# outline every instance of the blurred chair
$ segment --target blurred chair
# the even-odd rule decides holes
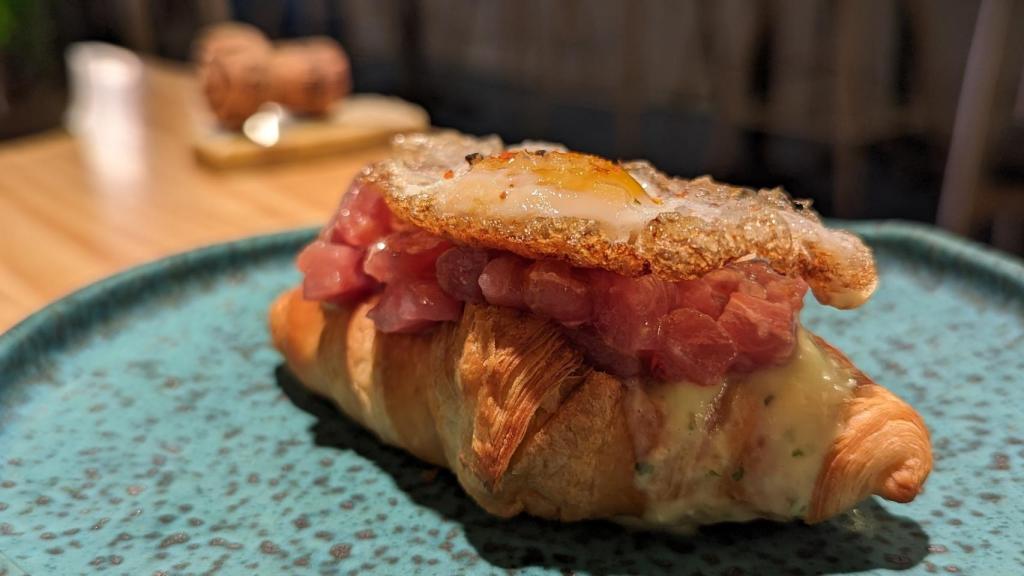
[[[1024,253],[1024,152],[1024,64],[1020,57],[1022,43],[1012,24],[1024,20],[1024,3],[1007,0],[983,0],[978,15],[957,110],[937,218],[939,225],[962,235],[976,234],[982,226],[990,226],[992,244],[1005,250]],[[1016,96],[1011,102],[1002,97],[1008,87],[1016,87]]]
[[[717,128],[713,136],[711,166],[720,168],[739,156],[739,133],[748,131],[826,145],[831,150],[832,176],[831,215],[842,217],[859,217],[865,213],[865,150],[872,143],[931,131],[927,108],[936,95],[936,67],[927,65],[934,56],[926,42],[934,38],[932,16],[920,1],[844,0],[828,3],[817,0],[755,3],[732,0],[707,5],[707,30],[729,30],[729,34],[712,34],[709,66]],[[909,86],[897,85],[909,76]],[[896,70],[902,61],[905,71]]]
[[[922,133],[944,135],[950,114],[935,114],[944,93],[954,94],[958,65],[935,48],[956,43],[935,24],[959,9],[950,2],[938,17],[925,0],[798,0],[772,2],[681,0],[524,2],[483,4],[466,0],[443,0],[422,11],[422,55],[430,81],[456,113],[451,116],[467,129],[488,130],[487,118],[502,117],[510,137],[540,135],[619,157],[646,156],[664,162],[661,149],[679,147],[700,156],[695,162],[673,162],[677,170],[707,171],[725,178],[749,179],[743,168],[751,133],[811,143],[831,151],[832,183],[831,213],[848,218],[864,214],[866,148],[873,143]],[[706,135],[690,123],[683,132],[660,130],[660,140],[644,136],[650,111],[707,117],[712,128]],[[347,3],[348,22],[360,22],[375,9],[361,2]],[[768,163],[807,164],[807,159],[775,156]],[[707,138],[699,147],[686,141]],[[575,118],[573,131],[561,128]],[[455,90],[447,83],[463,83]]]

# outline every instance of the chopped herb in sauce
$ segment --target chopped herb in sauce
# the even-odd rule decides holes
[[[770,394],[765,397],[763,402],[766,407],[768,406],[774,401],[775,397],[773,394]]]
[[[799,449],[794,449],[791,454],[792,457],[795,458],[803,457],[805,455],[803,451],[802,450],[798,448]]]
[[[712,469],[708,469],[707,474],[708,476],[717,478],[721,477],[720,473]]]
[[[745,472],[744,468],[741,466],[734,471],[731,475],[732,480],[737,482],[743,479]]]

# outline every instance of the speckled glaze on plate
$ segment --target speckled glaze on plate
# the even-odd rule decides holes
[[[562,525],[525,518],[499,520],[482,513],[449,476],[381,444],[322,401],[309,395],[281,368],[281,359],[269,345],[265,324],[266,306],[278,292],[298,281],[291,257],[313,232],[301,231],[216,246],[153,263],[93,285],[42,310],[0,338],[0,574],[278,574],[282,573],[487,574],[513,570],[531,574],[576,572],[709,574],[930,573],[1021,574],[1024,562],[1024,266],[1013,260],[922,227],[900,224],[855,225],[876,250],[883,283],[874,299],[858,311],[840,312],[810,304],[803,315],[807,324],[847,352],[863,369],[916,406],[931,427],[937,460],[925,494],[905,507],[871,499],[837,520],[813,527],[762,522],[711,527],[692,537],[631,532],[607,522]]]

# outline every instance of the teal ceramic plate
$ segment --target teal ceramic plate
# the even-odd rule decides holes
[[[921,227],[896,223],[855,226],[876,249],[883,284],[871,302],[857,311],[840,312],[810,304],[804,315],[807,324],[847,352],[863,369],[912,403],[932,428],[937,460],[925,494],[905,507],[871,499],[837,520],[813,527],[762,522],[711,527],[692,537],[631,532],[606,522],[564,525],[522,518],[505,521],[487,516],[464,495],[451,477],[381,445],[323,401],[305,393],[283,369],[265,331],[266,308],[274,295],[298,281],[291,257],[313,232],[303,231],[216,246],[153,263],[90,286],[42,310],[0,338],[0,553],[0,574],[268,574],[551,573],[804,574],[913,572],[1023,574],[1024,560],[1024,268],[1018,262]]]

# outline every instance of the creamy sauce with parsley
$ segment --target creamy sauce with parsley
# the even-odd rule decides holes
[[[767,368],[716,386],[700,387],[687,383],[651,383],[648,393],[665,418],[658,445],[637,468],[636,483],[650,499],[642,523],[683,528],[711,522],[744,521],[760,517],[788,519],[804,516],[822,463],[837,433],[839,411],[856,384],[849,373],[833,361],[803,329],[799,330],[794,355],[786,365]],[[727,387],[732,387],[732,415],[716,423],[712,421]],[[732,445],[741,440],[745,443],[742,450]]]

